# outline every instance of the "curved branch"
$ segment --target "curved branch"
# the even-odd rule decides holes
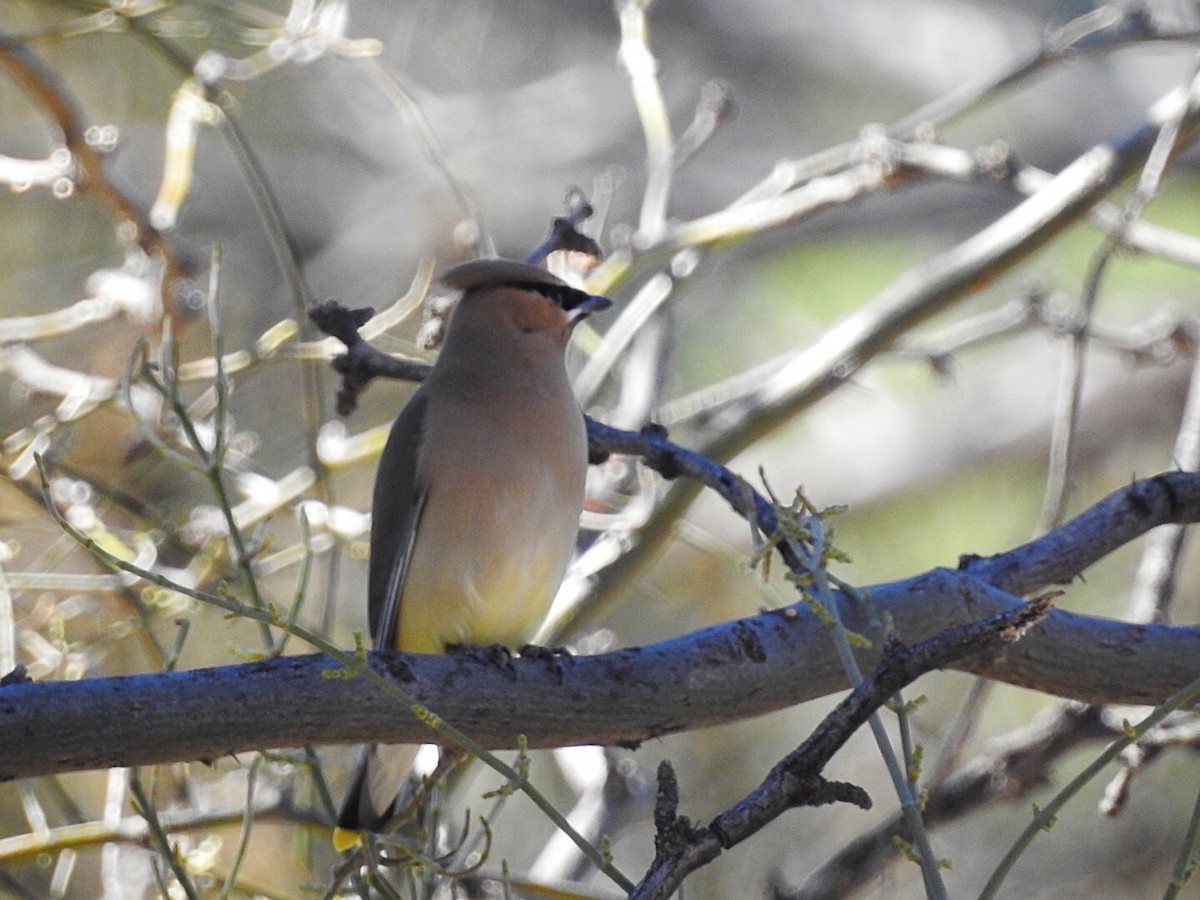
[[[90,192],[118,218],[133,225],[135,243],[148,255],[158,254],[162,258],[166,272],[160,296],[164,311],[175,314],[171,285],[187,271],[187,267],[164,234],[152,225],[143,211],[117,186],[106,171],[102,156],[87,140],[83,114],[61,78],[25,43],[0,31],[0,68],[54,123],[79,172],[81,188]]]
[[[514,746],[522,733],[533,747],[637,743],[656,736],[742,719],[848,688],[825,627],[801,605],[703,629],[656,645],[548,663],[540,659],[518,659],[505,668],[464,655],[426,656],[388,652],[371,654],[370,665],[396,679],[406,693],[488,747]],[[328,676],[345,671],[334,661],[314,655],[185,672],[49,683],[16,683],[0,688],[0,779],[113,766],[205,759],[252,749],[319,743],[430,741],[431,732],[365,679]],[[1135,483],[1111,495],[1056,531],[1004,554],[964,559],[958,572],[942,570],[860,591],[874,608],[847,596],[840,598],[847,627],[869,634],[871,613],[890,616],[899,638],[910,645],[946,630],[1024,605],[1015,595],[1070,580],[1106,553],[1161,523],[1200,521],[1200,474],[1170,473]],[[953,667],[1026,687],[1092,702],[1155,703],[1200,676],[1200,629],[1131,624],[1054,610],[1031,634],[1002,650],[989,643]],[[866,665],[879,659],[878,649],[863,653]]]

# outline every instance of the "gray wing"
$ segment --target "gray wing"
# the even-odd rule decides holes
[[[399,414],[393,425],[378,465],[373,497],[369,568],[368,618],[371,637],[377,649],[394,647],[398,629],[400,602],[425,497],[425,489],[418,483],[417,468],[427,403],[425,391],[419,388]]]

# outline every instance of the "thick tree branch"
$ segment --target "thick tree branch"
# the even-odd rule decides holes
[[[540,660],[517,660],[506,670],[463,656],[417,656],[392,652],[371,654],[371,665],[392,675],[404,691],[486,746],[514,746],[520,733],[536,748],[585,743],[628,744],[671,733],[749,717],[845,689],[847,683],[825,628],[805,607],[798,606],[713,627],[651,646],[548,664]],[[380,714],[397,704],[365,679],[325,677],[340,666],[323,656],[306,656],[186,672],[55,683],[15,683],[0,689],[0,778],[113,766],[202,759],[258,748],[320,743],[429,741],[432,733],[406,713]],[[1169,473],[1135,483],[1113,494],[1056,531],[1005,554],[964,560],[961,572],[941,570],[859,592],[892,620],[898,637],[908,645],[1021,605],[1016,596],[1071,579],[1106,553],[1162,523],[1200,521],[1200,474]],[[1058,695],[1094,702],[1155,703],[1200,676],[1200,629],[1124,623],[1054,610],[1033,633],[1002,651],[962,658],[953,667]],[[868,609],[848,596],[840,598],[846,626],[869,635]],[[671,444],[659,435],[619,435],[627,452],[640,441],[666,451]],[[873,666],[879,654],[871,651],[863,661]]]

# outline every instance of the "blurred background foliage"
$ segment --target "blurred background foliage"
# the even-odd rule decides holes
[[[285,3],[4,0],[0,29],[39,58],[92,132],[109,184],[147,215],[181,151],[168,135],[192,70],[216,75],[222,115],[209,120],[197,100],[189,187],[167,239],[183,275],[166,286],[181,363],[196,363],[184,392],[199,423],[211,422],[212,336],[204,300],[211,247],[221,246],[220,331],[226,352],[259,352],[231,381],[225,482],[239,506],[263,597],[288,609],[299,591],[305,510],[312,564],[299,618],[348,647],[365,626],[365,528],[374,453],[411,385],[377,383],[346,422],[332,411],[336,382],[303,311],[314,299],[387,309],[431,263],[441,268],[488,248],[520,259],[539,243],[572,186],[597,200],[599,240],[630,260],[610,291],[621,308],[671,257],[638,249],[647,152],[612,6],[539,0]],[[38,183],[14,174],[0,193],[0,661],[42,678],[76,678],[228,663],[263,651],[257,629],[167,591],[120,583],[64,536],[42,505],[32,452],[52,460],[54,501],[83,530],[189,586],[236,578],[211,484],[156,452],[133,423],[120,384],[138,340],[162,341],[161,259],[132,245],[111,205],[65,175]],[[1033,323],[935,360],[921,350],[956,324],[1033,297],[1059,323],[1073,314],[1104,234],[1081,223],[909,335],[832,395],[725,463],[752,479],[760,467],[782,496],[800,484],[816,504],[849,506],[835,521],[838,545],[854,560],[838,574],[861,586],[1015,546],[1037,527],[1066,343],[1059,329]],[[674,175],[667,215],[682,222],[723,209],[786,161],[858,138],[871,123],[891,123],[966,84],[983,84],[1036,53],[1066,23],[1100,8],[1088,2],[660,0],[649,13],[660,84],[676,135],[686,129],[706,85],[732,99],[718,130]],[[921,179],[713,246],[656,317],[656,409],[806,345],[910,268],[992,222],[1021,198],[996,182]],[[1199,282],[1196,268],[1135,253],[1117,255],[1104,278],[1092,324],[1145,344],[1141,354],[1098,340],[1090,349],[1067,508],[1074,512],[1134,477],[1167,469],[1190,376]],[[234,864],[248,788],[259,811],[229,896],[321,896],[333,882],[321,785],[338,797],[354,751],[341,747],[148,770],[138,775],[203,895],[216,896]],[[1195,73],[1197,6],[1181,0],[1156,3],[1140,15],[1194,37],[1075,53],[984,99],[939,131],[942,142],[971,151],[1004,142],[1021,161],[1051,171],[1144,118],[1150,103]],[[132,818],[129,772],[75,774],[0,787],[0,895],[19,897],[152,897],[171,876],[144,837],[118,833]],[[700,497],[647,565],[619,585],[575,641],[591,649],[646,643],[795,599],[777,572],[768,581],[749,569],[748,528],[712,497]],[[1120,817],[1097,817],[1098,786],[1021,860],[1006,897],[1160,897],[1196,791],[1196,759],[1172,754],[1140,777]],[[791,814],[689,880],[690,897],[759,896],[773,879],[794,883],[896,806],[873,745],[861,734],[827,774],[866,786],[877,809],[824,808]],[[683,813],[702,822],[740,797],[818,721],[832,699],[755,720],[664,739],[619,756],[628,771],[650,772],[666,756],[680,772]],[[1087,749],[1063,758],[1037,792],[933,833],[952,897],[974,893],[1037,803],[1091,757]],[[15,160],[45,159],[61,143],[46,103],[7,72],[0,80],[0,154]],[[523,799],[514,797],[498,819],[488,867],[528,871],[553,830]],[[1125,609],[1137,547],[1115,553],[1064,596],[1062,606],[1115,617]],[[943,745],[972,685],[966,675],[937,674],[913,689],[928,696],[913,722],[930,758]],[[1192,153],[1174,162],[1143,220],[1195,236],[1200,183]],[[959,752],[962,759],[1031,719],[1047,698],[997,686]],[[653,856],[647,808],[613,840],[616,864],[635,877]],[[870,897],[917,896],[917,869],[901,862],[868,886]],[[574,797],[549,754],[535,756],[535,781],[566,809]],[[1183,560],[1174,620],[1196,618],[1196,561]],[[382,349],[414,355],[418,314],[375,341]],[[591,405],[601,419],[620,403],[620,368]],[[174,424],[150,403],[138,412],[176,446]],[[495,784],[489,772],[458,791],[479,809],[476,787]],[[700,429],[694,421],[671,432],[685,445]]]

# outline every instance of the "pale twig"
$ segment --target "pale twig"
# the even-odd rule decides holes
[[[666,251],[734,242],[786,226],[794,225],[822,211],[842,206],[862,196],[885,189],[894,189],[895,183],[887,181],[887,172],[872,163],[865,163],[836,172],[806,180],[803,184],[763,198],[734,203],[722,210],[669,226],[664,233],[663,244]]]
[[[637,234],[634,240],[640,244],[651,245],[658,242],[664,233],[674,164],[674,142],[669,115],[657,76],[658,64],[650,47],[647,12],[652,0],[621,0],[616,8],[622,37],[618,55],[630,79],[633,99],[642,127],[646,148],[646,185],[644,190]]]
[[[11,575],[4,565],[12,555],[11,548],[6,544],[0,541],[0,677],[17,670],[16,629],[13,606],[13,593],[14,583]]]
[[[130,314],[139,318],[144,316],[147,307],[142,296],[132,298],[128,292],[107,291],[94,293],[68,306],[41,314],[0,318],[0,345],[36,342],[64,336],[85,329],[123,314]]]
[[[303,551],[297,576],[297,584],[292,605],[288,615],[288,626],[295,626],[299,620],[299,615],[309,591],[313,555],[311,528],[306,510],[301,506],[299,513],[301,539],[300,543]],[[277,649],[278,654],[282,655],[292,634],[291,630],[285,630]]]
[[[600,344],[575,380],[575,391],[585,409],[592,401],[618,359],[627,349],[629,345],[655,315],[659,313],[672,294],[674,282],[668,274],[660,272],[649,279],[635,294],[621,314],[606,332]]]
[[[219,894],[219,900],[227,900],[238,882],[238,874],[245,859],[253,825],[256,820],[254,800],[258,774],[264,758],[258,755],[251,764],[247,773],[246,790],[246,800],[244,806],[241,827],[233,858],[228,870],[226,878]]]
[[[1170,622],[1169,609],[1175,593],[1176,576],[1185,538],[1185,529],[1174,524],[1156,530],[1147,536],[1128,602],[1126,617],[1133,622]],[[1200,468],[1200,356],[1194,363],[1185,406],[1181,419],[1172,456],[1173,463],[1180,471],[1195,471]]]
[[[32,28],[11,34],[12,39],[32,44],[44,41],[63,40],[103,32],[113,29],[117,22],[117,14],[111,9],[102,9],[93,13],[61,19],[51,24]]]
[[[1200,717],[1193,711],[1178,711],[1142,735],[1137,742],[1125,748],[1119,756],[1120,769],[1106,787],[1099,803],[1099,812],[1106,816],[1115,816],[1123,809],[1129,797],[1136,775],[1161,756],[1166,749],[1182,747],[1193,748],[1200,746]],[[1114,728],[1123,730],[1124,719],[1119,719],[1116,711],[1102,709],[1103,716]]]
[[[12,835],[0,838],[0,860],[10,864],[71,848],[78,849],[114,843],[145,847],[151,840],[148,821],[139,816],[121,816],[118,803],[115,817],[101,820],[85,820],[73,824],[51,827],[39,834],[29,833]],[[205,831],[238,824],[244,817],[245,807],[239,806],[226,809],[219,808],[203,811],[166,810],[159,814],[159,826],[167,833]],[[313,827],[328,827],[316,814],[306,811],[296,811],[281,803],[255,806],[253,813],[257,820],[301,824]]]
[[[961,351],[1024,331],[1043,322],[1042,309],[1043,296],[1039,287],[1033,287],[1022,296],[978,315],[963,319],[934,334],[915,339],[905,339],[899,342],[894,352],[898,358],[925,360],[938,373],[948,372],[953,356]]]
[[[1113,5],[1107,5],[1069,21],[1056,31],[1049,34],[1037,50],[998,75],[989,77],[975,84],[968,83],[903,118],[894,124],[890,130],[895,137],[908,138],[931,126],[944,125],[979,107],[1008,89],[1044,71],[1053,65],[1064,63],[1079,55],[1109,52],[1132,43],[1152,41],[1189,41],[1195,38],[1195,32],[1160,32],[1153,27],[1150,19],[1134,11],[1126,12]]]
[[[675,143],[673,163],[677,169],[685,165],[711,138],[720,124],[732,114],[733,104],[731,87],[725,82],[714,80],[704,85],[691,122]]]
[[[476,252],[482,256],[496,256],[495,239],[488,229],[478,202],[453,172],[448,154],[420,106],[395,75],[375,57],[362,61],[376,85],[397,111],[407,122],[426,157],[439,172],[472,227],[471,235]]]
[[[1192,812],[1167,889],[1164,893],[1164,900],[1175,900],[1185,885],[1190,881],[1200,862],[1200,854],[1197,849],[1200,844],[1200,794],[1198,794]]]
[[[1054,420],[1043,504],[1037,526],[1039,533],[1058,525],[1064,513],[1070,482],[1074,443],[1077,433],[1088,352],[1087,327],[1092,318],[1102,279],[1115,254],[1124,246],[1124,236],[1129,224],[1137,221],[1157,190],[1169,160],[1180,148],[1185,121],[1193,117],[1200,102],[1200,72],[1194,72],[1190,84],[1169,94],[1158,103],[1152,119],[1162,120],[1159,129],[1146,157],[1137,188],[1125,204],[1118,229],[1108,235],[1089,266],[1070,339],[1070,349],[1063,366],[1058,395],[1058,409]]]
[[[1111,258],[1111,249],[1116,246],[1109,241],[1109,249],[1100,253],[1093,261],[1084,294],[1087,299],[1080,307],[1076,326],[1070,338],[1070,343],[1061,368],[1052,431],[1042,509],[1035,527],[1035,534],[1045,533],[1061,523],[1069,490],[1073,448],[1077,432],[1087,357],[1087,325],[1091,320],[1091,311],[1101,275]]]
[[[994,684],[986,679],[978,678],[973,681],[960,711],[946,735],[935,761],[929,770],[926,781],[931,790],[935,790],[942,785],[956,767],[961,753],[981,717]]]

